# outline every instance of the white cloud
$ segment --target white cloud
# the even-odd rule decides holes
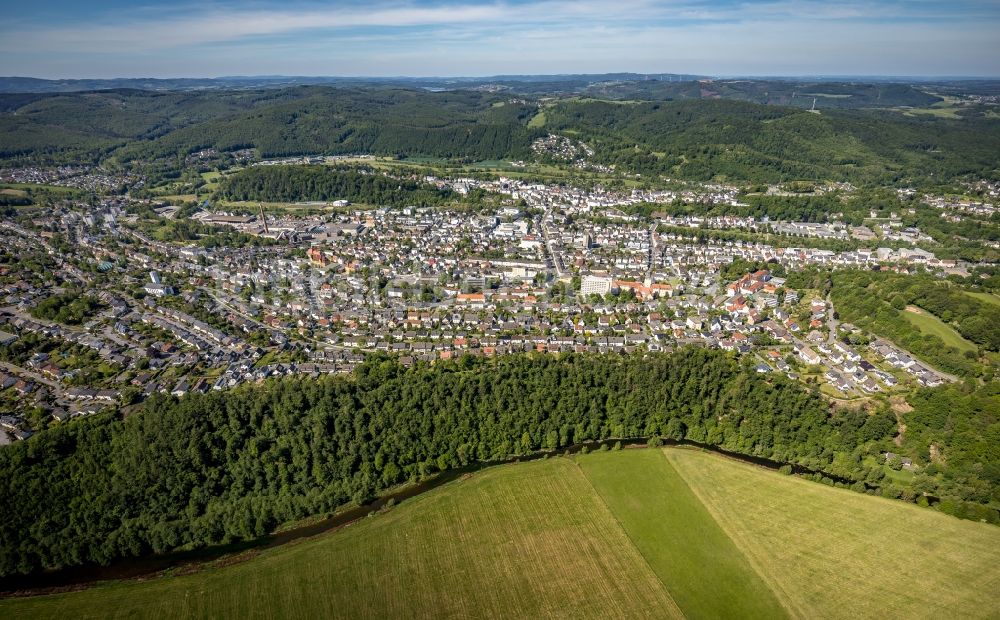
[[[21,35],[30,37],[34,48],[52,52],[121,52],[128,49],[149,50],[174,48],[192,45],[230,42],[256,37],[283,35],[311,31],[340,31],[363,28],[409,28],[439,25],[495,25],[541,22],[570,23],[580,20],[618,21],[662,12],[669,4],[640,0],[626,0],[613,5],[597,0],[546,0],[527,4],[493,3],[473,3],[429,6],[401,5],[374,7],[335,7],[308,10],[208,9],[195,9],[182,15],[140,11],[130,18],[66,27],[20,25]],[[0,48],[15,52],[22,47],[7,39],[12,45],[6,46],[0,41]]]
[[[601,0],[541,0],[518,4],[506,0],[484,3],[463,0],[451,5],[384,4],[366,8],[284,9],[208,8],[169,14],[141,8],[113,20],[66,27],[20,25],[18,37],[0,36],[0,73],[60,76],[198,76],[277,73],[304,75],[482,75],[486,74],[625,71],[718,74],[944,74],[983,75],[1000,73],[1000,39],[995,35],[998,18],[953,24],[914,20],[948,10],[943,5],[928,2],[882,3],[860,2],[830,3],[813,0],[778,0],[725,5],[697,0],[621,0],[612,4]],[[906,20],[889,19],[904,6],[910,7]]]
[[[316,29],[346,29],[362,27],[395,27],[455,23],[471,23],[498,19],[503,15],[497,5],[481,6],[471,5],[446,9],[434,8],[410,8],[369,11],[337,10],[302,12],[259,11],[215,12],[194,17],[152,19],[122,23],[35,30],[28,33],[35,45],[49,51],[119,52],[128,48],[161,49],[188,45],[234,41],[250,37],[277,35]]]

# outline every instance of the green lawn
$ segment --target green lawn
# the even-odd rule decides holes
[[[578,458],[580,466],[631,540],[670,592],[687,618],[779,618],[788,616],[776,597],[670,464],[661,450],[630,450],[627,455],[615,452],[596,453]]]
[[[779,474],[698,451],[666,450],[670,462],[795,616],[806,618],[928,618],[935,617],[980,618],[1000,617],[1000,527],[960,520],[915,505],[861,494]]]
[[[482,160],[469,165],[468,168],[473,169],[511,169],[512,167],[509,161],[501,160]]]
[[[544,128],[546,121],[546,116],[544,110],[539,110],[529,121],[526,127],[533,128]]]
[[[895,110],[902,111],[903,115],[908,116],[928,115],[939,118],[952,119],[959,119],[962,117],[956,113],[961,108],[951,107],[932,107],[928,108],[892,108]]]
[[[33,183],[15,183],[0,183],[0,188],[18,190],[43,190],[54,193],[70,194],[77,193],[82,193],[82,191],[76,188],[56,185]]]
[[[920,618],[941,617],[984,618],[1000,616],[1000,527],[960,520],[915,505],[863,495],[780,474],[696,450],[671,448],[604,452],[494,467],[456,480],[389,510],[331,533],[268,550],[247,561],[188,574],[98,585],[78,592],[0,600],[0,618],[398,618],[562,617],[571,618]]]
[[[895,470],[888,466],[881,457],[870,456],[863,459],[864,466],[877,466],[882,469],[886,477],[892,482],[902,487],[911,485],[915,476],[915,472],[905,469]]]
[[[966,294],[971,296],[983,302],[994,305],[1000,306],[1000,296],[991,293],[981,292],[972,292],[966,291]]]
[[[408,156],[404,160],[400,160],[405,164],[439,165],[450,163],[447,158],[428,156]]]
[[[195,194],[165,194],[155,196],[161,200],[168,202],[192,202],[197,200],[198,196]]]
[[[908,308],[901,313],[907,320],[925,334],[937,336],[948,346],[953,347],[961,351],[976,351],[977,347],[963,337],[953,328],[934,315],[924,310],[918,312],[913,309]]]

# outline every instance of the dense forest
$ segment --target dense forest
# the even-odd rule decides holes
[[[355,168],[336,168],[321,166],[258,166],[224,178],[216,194],[222,199],[238,201],[259,200],[277,202],[328,201],[342,199],[358,203],[395,207],[439,205],[460,200],[461,196],[448,189],[439,189],[435,186],[406,179],[396,179],[370,170]]]
[[[164,160],[182,165],[187,154],[210,147],[224,152],[252,147],[263,158],[308,154],[336,154],[369,153],[385,155],[405,154],[482,160],[506,157],[528,157],[531,140],[542,132],[525,127],[536,107],[527,103],[509,102],[498,95],[470,92],[435,93],[391,88],[358,89],[315,86],[258,91],[168,92],[121,90],[92,93],[45,95],[0,95],[0,131],[5,137],[0,149],[0,157],[55,162],[104,162],[110,164]]]
[[[904,184],[922,186],[969,174],[990,178],[997,174],[1000,149],[1000,119],[947,120],[934,118],[911,118],[884,112],[836,109],[819,115],[789,108],[725,100],[696,100],[621,104],[603,101],[563,101],[546,109],[546,128],[569,133],[595,146],[597,160],[648,175],[664,175],[702,181],[721,179],[730,181],[773,182],[801,179],[832,179],[865,185]]]
[[[687,347],[675,353],[640,356],[514,356],[491,359],[469,358],[406,369],[390,358],[372,357],[350,377],[294,378],[179,399],[159,394],[127,417],[109,413],[54,427],[0,452],[0,530],[0,574],[25,573],[174,549],[204,546],[257,537],[286,521],[329,511],[349,501],[361,502],[392,486],[472,462],[496,460],[594,439],[641,436],[686,438],[854,478],[858,490],[881,487],[884,495],[916,497],[883,481],[883,467],[865,465],[895,433],[896,420],[888,409],[831,411],[819,394],[781,376],[759,377],[751,367],[722,352]],[[920,481],[924,488],[995,519],[997,514],[970,502],[986,502],[998,486],[969,469],[959,483],[944,468]]]
[[[958,497],[980,502],[1000,499],[1000,383],[994,380],[981,387],[966,383],[934,389],[920,389],[908,399],[914,410],[903,417],[908,429],[903,436],[903,447],[926,465],[915,481],[915,490],[922,492],[924,483],[946,467],[954,485],[953,492],[944,492],[945,496]],[[958,512],[971,508],[950,503],[946,507]]]
[[[912,85],[897,83],[804,82],[788,80],[740,80],[667,81],[651,80],[602,83],[590,85],[583,92],[592,97],[611,99],[671,100],[676,99],[713,99],[717,98],[746,101],[762,104],[790,106],[823,110],[834,109],[890,107],[900,106],[923,107],[942,101],[941,97],[934,95]]]
[[[580,138],[596,148],[595,161],[646,177],[763,182],[798,180],[840,180],[862,185],[888,184],[934,186],[965,176],[996,178],[1000,167],[1000,119],[983,116],[951,119],[925,115],[913,118],[894,112],[864,109],[829,109],[818,115],[790,106],[706,98],[621,103],[588,99],[558,99],[541,103],[498,93],[463,91],[429,92],[415,89],[302,86],[282,89],[190,92],[110,91],[37,95],[0,95],[0,160],[22,163],[100,162],[108,166],[140,167],[161,174],[182,169],[189,154],[210,148],[222,153],[252,148],[258,157],[361,153],[395,156],[429,156],[467,162],[500,159],[532,159],[531,141],[552,131]],[[892,88],[855,88],[851,97],[891,96]],[[929,97],[904,87],[899,100],[930,103]],[[826,102],[847,100],[828,96]]]

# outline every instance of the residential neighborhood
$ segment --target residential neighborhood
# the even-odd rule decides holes
[[[737,189],[712,184],[681,191],[604,190],[523,182],[515,179],[426,178],[422,181],[463,194],[476,189],[497,195],[503,203],[495,211],[470,214],[445,208],[352,207],[346,199],[318,205],[304,213],[235,212],[203,204],[191,219],[219,230],[232,229],[262,243],[210,248],[156,239],[142,225],[136,210],[149,207],[121,198],[42,211],[28,223],[0,222],[0,234],[9,252],[41,249],[54,263],[52,271],[21,271],[15,264],[2,267],[0,326],[7,346],[30,335],[35,348],[4,362],[3,394],[8,394],[8,440],[25,437],[46,416],[59,421],[138,401],[156,392],[176,395],[225,389],[288,374],[348,373],[373,352],[397,356],[403,364],[427,363],[469,354],[663,351],[686,345],[713,347],[751,357],[759,373],[777,372],[822,386],[833,398],[852,399],[910,384],[934,386],[951,379],[900,348],[836,321],[836,307],[818,291],[793,290],[777,275],[813,266],[953,273],[969,267],[919,249],[922,233],[885,224],[861,236],[850,226],[757,220],[751,217],[677,217],[654,213],[651,220],[628,213],[632,206],[676,200],[737,203]],[[31,312],[40,301],[71,286],[88,289],[100,311],[77,326],[44,320]],[[873,246],[841,251],[699,237],[703,230],[770,231],[787,238],[871,239]],[[73,169],[49,173],[7,172],[14,177],[79,178],[88,172]],[[769,266],[728,280],[723,274],[736,262]],[[33,423],[14,415],[26,398],[38,408]],[[154,217],[169,224],[179,208],[151,205]],[[98,278],[115,283],[91,288]],[[558,140],[545,148],[570,148]],[[908,243],[879,246],[882,240]]]

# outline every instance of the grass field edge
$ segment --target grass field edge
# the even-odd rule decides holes
[[[706,510],[736,547],[743,555],[753,570],[771,590],[780,604],[792,618],[809,618],[808,613],[795,604],[793,599],[778,580],[763,566],[760,560],[753,551],[745,546],[738,537],[734,537],[732,524],[725,515],[718,512],[711,503],[707,501],[696,485],[685,475],[682,468],[676,466],[671,454],[679,451],[698,452],[702,451],[683,447],[662,447],[660,452]]]
[[[646,567],[656,578],[663,588],[665,593],[673,608],[679,618],[688,618],[676,601],[670,587],[663,580],[653,567],[645,553],[632,537],[611,508],[606,499],[597,488],[586,472],[580,465],[578,459],[572,458],[571,460],[577,470],[586,482],[601,506],[608,515],[610,519],[622,533],[642,560]]]

